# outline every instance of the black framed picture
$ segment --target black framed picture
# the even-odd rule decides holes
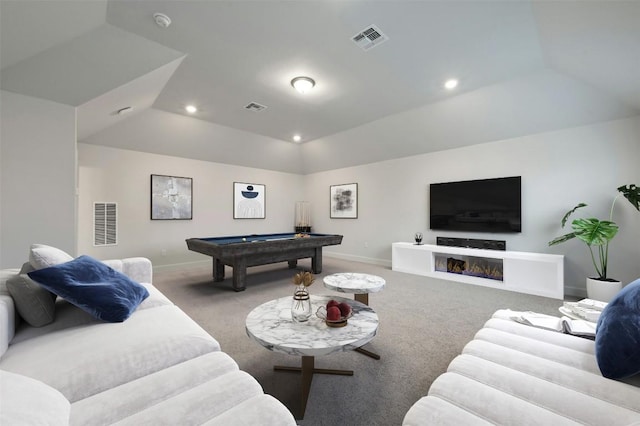
[[[151,174],[151,220],[192,220],[192,178]]]
[[[330,218],[343,218],[354,219],[358,217],[358,183],[350,183],[348,184],[334,185],[330,186]]]
[[[264,219],[266,216],[266,206],[265,202],[266,196],[266,186],[261,184],[234,182],[234,219]]]

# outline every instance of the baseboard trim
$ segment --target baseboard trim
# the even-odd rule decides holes
[[[153,271],[165,271],[170,269],[183,267],[191,265],[194,266],[198,266],[211,265],[211,259],[205,260],[185,262],[179,263],[159,265],[153,264]]]
[[[332,252],[326,252],[322,254],[326,257],[329,257],[343,260],[359,262],[377,265],[382,266],[391,267],[391,260],[374,258],[352,255],[340,253]]]
[[[373,258],[325,251],[322,256],[350,261],[353,261],[382,266],[391,267],[391,260]],[[154,271],[164,271],[187,266],[200,266],[211,265],[211,259],[206,260],[194,261],[169,264],[157,265],[152,262]]]
[[[572,296],[577,297],[582,299],[587,297],[587,293],[585,288],[581,287],[579,287],[565,286],[565,296]]]

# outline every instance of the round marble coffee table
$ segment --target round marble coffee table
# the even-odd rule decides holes
[[[338,273],[326,276],[323,279],[324,286],[329,289],[343,293],[353,293],[355,300],[368,306],[369,301],[368,297],[369,293],[373,293],[381,291],[384,287],[386,283],[383,278],[375,275],[360,273],[347,272],[345,273]],[[380,359],[380,356],[363,348],[357,348],[356,351],[362,353],[375,359]]]
[[[294,322],[291,317],[292,297],[285,297],[267,302],[253,309],[246,318],[246,331],[248,336],[269,350],[302,357],[301,367],[289,367],[275,366],[274,370],[300,371],[302,380],[301,419],[304,415],[313,374],[327,374],[354,375],[352,370],[317,369],[314,365],[315,356],[326,355],[338,352],[356,349],[370,341],[376,334],[378,326],[378,315],[368,306],[356,301],[337,297],[311,295],[312,309],[314,313],[308,321],[303,323]],[[350,303],[353,313],[346,326],[338,328],[328,327],[324,321],[315,315],[318,308],[325,305],[330,299]]]

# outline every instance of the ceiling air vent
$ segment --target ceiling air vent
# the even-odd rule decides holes
[[[245,109],[250,110],[248,111],[258,112],[263,110],[267,108],[267,106],[259,104],[255,102],[252,102],[245,106]]]
[[[94,246],[100,246],[117,245],[117,203],[111,202],[94,202]]]
[[[357,34],[352,37],[352,40],[365,51],[370,49],[390,39],[384,34],[380,31],[378,27],[374,25],[369,26]]]

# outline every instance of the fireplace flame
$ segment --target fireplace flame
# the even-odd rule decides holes
[[[435,271],[452,273],[472,276],[500,281],[504,280],[503,271],[503,264],[501,259],[495,259],[466,256],[461,258],[457,258],[442,256],[436,256],[435,261]]]

